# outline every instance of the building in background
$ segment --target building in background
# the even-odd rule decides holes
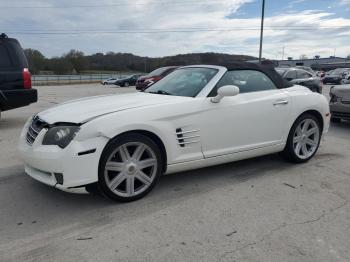
[[[337,68],[346,68],[350,67],[350,61],[349,57],[347,58],[336,57],[332,56],[328,58],[320,58],[319,56],[315,56],[315,58],[309,59],[299,59],[295,60],[291,58],[288,58],[288,60],[278,60],[277,62],[279,67],[285,67],[304,66],[308,66],[314,69],[315,70],[321,70],[319,69],[327,70],[331,70]]]

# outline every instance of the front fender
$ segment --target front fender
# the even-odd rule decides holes
[[[107,138],[104,148],[110,140],[124,133],[132,131],[147,131],[157,136],[162,142],[166,150],[168,164],[182,162],[188,159],[195,159],[202,158],[202,154],[201,150],[186,149],[179,147],[174,126],[172,122],[170,121],[159,119],[154,120],[146,119],[129,112],[127,114],[119,112],[119,113],[104,116],[93,120],[82,125],[80,131],[74,139],[79,141],[86,140],[98,136]]]

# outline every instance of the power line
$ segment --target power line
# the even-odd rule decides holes
[[[120,30],[102,28],[98,29],[90,29],[92,28],[86,29],[81,28],[65,29],[42,29],[38,28],[32,29],[22,29],[18,31],[25,32],[40,31],[44,32],[46,31],[50,32],[57,31],[63,32],[67,31],[80,32],[85,32],[116,31],[148,31],[155,30],[153,31],[174,30],[200,30],[198,31],[207,30],[233,30],[237,29],[248,30],[252,30],[259,29],[258,26],[253,27],[231,27],[209,28],[200,28],[196,27],[186,28],[147,28],[125,29],[118,29]],[[270,25],[272,26],[265,25],[266,28],[274,29],[289,30],[293,29],[298,30],[308,30],[331,29],[350,29],[350,23],[349,25],[339,26],[324,26],[320,25],[298,26],[280,26]]]
[[[141,34],[180,33],[189,33],[212,32],[220,32],[243,31],[258,31],[261,29],[258,27],[234,27],[230,28],[199,28],[165,29],[146,29],[124,30],[56,30],[26,30],[6,31],[10,34],[35,35],[76,35],[91,34],[95,35],[102,34]],[[350,26],[345,26],[341,27],[320,27],[316,28],[312,27],[303,27],[295,28],[283,27],[285,28],[277,27],[265,27],[264,30],[275,31],[313,31],[337,29],[350,29]]]
[[[80,5],[58,6],[0,6],[0,9],[53,9],[86,8],[104,8],[109,7],[128,6],[132,6],[155,5],[177,5],[210,4],[216,4],[219,2],[223,2],[232,3],[231,1],[227,0],[190,0],[186,1],[166,1],[146,2],[122,3],[108,4]],[[256,4],[255,2],[252,2],[248,3],[244,3],[245,5],[248,4]]]
[[[121,29],[117,30],[113,29],[99,28],[91,29],[92,28],[86,29],[79,28],[67,29],[56,29],[52,28],[48,29],[42,29],[38,28],[32,29],[27,29],[15,30],[22,32],[47,32],[45,31],[51,32],[56,31],[63,32],[67,31],[72,32],[102,32],[106,31],[119,32],[129,31],[133,32],[146,31],[161,31],[159,32],[168,31],[205,31],[220,30],[218,31],[225,30],[260,30],[260,26],[243,27],[239,27],[231,27],[209,28],[192,27],[190,28],[145,28],[125,29]],[[288,26],[284,26],[266,25],[265,28],[273,30],[311,30],[334,29],[350,29],[350,23],[349,25],[337,26],[325,26],[321,25],[307,26],[293,26],[295,25]]]
[[[53,9],[86,8],[101,8],[114,7],[123,6],[154,5],[182,5],[205,4],[211,4],[209,3],[217,4],[218,2],[222,2],[233,3],[228,0],[199,0],[177,1],[165,1],[159,0],[161,1],[143,2],[141,1],[132,3],[128,2],[121,2],[110,4],[101,4],[83,5],[79,5],[57,6],[35,6],[31,5],[27,6],[0,6],[0,10],[3,9]],[[260,2],[245,2],[247,3],[242,3],[242,5],[258,5]],[[343,0],[342,4],[346,4],[350,3],[350,0]],[[325,2],[330,0],[321,0]]]

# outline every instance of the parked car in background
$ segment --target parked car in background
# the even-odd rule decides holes
[[[341,82],[341,84],[350,84],[350,71],[349,74],[347,74]]]
[[[109,78],[107,79],[102,81],[101,84],[104,85],[111,85],[116,83],[117,79],[118,78]]]
[[[322,80],[324,78],[326,74],[325,71],[321,70],[319,71],[317,71],[315,72],[317,76],[321,78]]]
[[[8,38],[5,34],[1,34],[0,37],[0,117],[2,111],[5,111],[29,105],[29,104],[37,102],[37,90],[33,89],[32,90],[31,75],[28,68],[28,63],[22,48],[17,40],[12,38]]]
[[[322,87],[323,87],[321,79],[317,76],[310,73],[302,69],[298,68],[276,68],[276,71],[286,80],[294,84],[302,85],[309,88],[312,92],[322,93]]]
[[[302,164],[313,158],[319,147],[322,136],[328,131],[330,114],[328,101],[325,96],[311,92],[308,88],[298,85],[294,85],[282,79],[273,68],[249,63],[236,62],[225,66],[200,65],[181,67],[144,91],[131,94],[99,96],[67,102],[37,114],[25,124],[19,140],[19,152],[25,163],[25,173],[43,183],[64,190],[77,187],[85,187],[90,190],[95,186],[111,199],[121,201],[133,201],[141,198],[151,191],[157,183],[161,175],[206,167],[279,152],[289,161]]]
[[[135,75],[132,75],[116,80],[114,84],[122,87],[127,87],[136,85],[136,83],[138,79],[141,75],[137,74],[133,74]]]
[[[350,68],[337,68],[337,69],[327,72],[323,80],[324,83],[327,84],[341,84],[345,76],[350,73]]]
[[[308,72],[313,75],[316,75],[316,73],[311,67],[305,66],[297,66],[294,68],[302,69]]]
[[[343,119],[344,120],[350,120],[350,85],[343,85],[339,86],[331,87],[330,92],[330,97],[331,97],[330,101],[331,121],[334,122],[339,122]]]
[[[159,68],[146,75],[139,78],[136,84],[136,89],[139,90],[143,90],[147,88],[166,76],[167,75],[174,71],[174,70],[178,68],[178,66],[168,66],[170,67],[165,67]]]

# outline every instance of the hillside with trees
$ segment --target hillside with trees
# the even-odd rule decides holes
[[[202,64],[223,64],[235,61],[243,61],[256,59],[255,57],[240,55],[235,55],[216,53],[194,53],[156,58],[144,57],[138,56],[128,53],[121,53],[107,52],[106,54],[98,53],[91,55],[86,55],[82,52],[77,50],[72,50],[60,57],[46,58],[40,51],[32,49],[25,49],[25,53],[27,57],[30,69],[33,74],[38,74],[47,71],[52,72],[55,74],[65,74],[80,73],[87,70],[92,71],[122,71],[149,72],[157,68],[164,66]]]

